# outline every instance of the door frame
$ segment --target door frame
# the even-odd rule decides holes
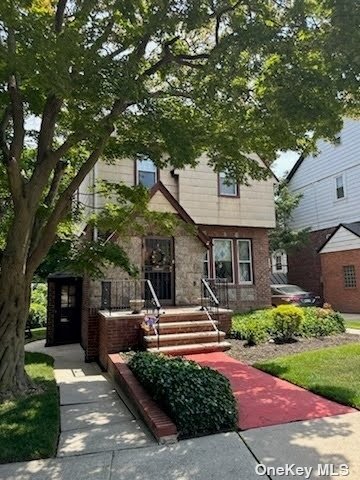
[[[173,236],[146,235],[142,239],[142,269],[143,277],[145,278],[146,271],[145,270],[145,264],[146,242],[147,239],[152,240],[170,240],[171,264],[170,279],[171,285],[170,289],[171,295],[171,299],[165,301],[159,298],[160,304],[166,306],[176,306],[176,294],[175,296],[176,288],[175,253],[175,240]]]
[[[80,343],[82,334],[81,330],[82,324],[82,299],[83,295],[82,293],[83,279],[80,277],[63,277],[61,278],[53,279],[55,288],[54,295],[54,327],[53,325],[54,333],[54,339],[53,344],[56,345],[76,343]],[[73,314],[77,320],[73,327],[73,335],[68,338],[62,338],[60,321],[62,308],[61,303],[61,290],[64,285],[74,285],[76,290],[75,291],[76,305],[75,305]]]

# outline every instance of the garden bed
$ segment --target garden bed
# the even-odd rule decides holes
[[[257,345],[252,347],[246,345],[246,341],[242,340],[228,339],[231,344],[231,348],[227,353],[232,357],[247,364],[251,365],[257,362],[264,361],[278,357],[288,355],[330,347],[356,343],[360,342],[360,335],[344,334],[318,338],[301,338],[294,342],[278,344],[270,342]]]

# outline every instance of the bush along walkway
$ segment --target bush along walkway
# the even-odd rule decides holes
[[[330,401],[304,389],[251,367],[236,360],[221,352],[198,355],[189,355],[187,358],[217,370],[229,379],[238,405],[238,426],[241,430],[288,423],[301,420],[305,420],[356,412],[352,408]]]

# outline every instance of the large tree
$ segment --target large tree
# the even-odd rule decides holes
[[[358,106],[359,39],[358,21],[360,16],[358,0],[16,0],[1,0],[0,5],[0,142],[1,154],[0,187],[7,192],[1,206],[2,229],[6,234],[1,260],[0,285],[0,393],[21,392],[29,386],[24,370],[23,332],[29,305],[29,287],[34,273],[54,241],[59,223],[68,215],[73,195],[99,158],[148,155],[160,166],[169,163],[179,168],[187,164],[194,165],[199,154],[206,151],[215,171],[226,170],[240,181],[264,178],[268,171],[247,156],[255,152],[266,162],[272,161],[279,149],[310,149],[319,137],[331,138],[341,128],[341,117]],[[34,152],[30,159],[25,146],[30,146]]]

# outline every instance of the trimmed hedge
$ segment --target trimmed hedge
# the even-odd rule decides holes
[[[297,306],[291,305],[280,305],[271,311],[271,316],[273,323],[274,330],[274,334],[276,338],[282,341],[287,342],[291,341],[295,335],[299,334],[300,325],[304,318],[303,309]]]
[[[254,345],[265,342],[271,339],[281,339],[286,340],[283,335],[284,331],[284,325],[274,320],[274,315],[277,316],[277,311],[285,309],[294,308],[302,310],[302,317],[300,323],[292,326],[292,335],[296,337],[305,337],[305,338],[326,336],[343,333],[346,331],[344,319],[338,312],[334,312],[331,308],[324,308],[310,307],[302,308],[294,306],[287,306],[283,305],[274,309],[258,310],[258,311],[234,316],[232,320],[232,337],[239,339],[246,340],[248,345]]]
[[[176,425],[181,437],[189,437],[237,429],[237,406],[228,379],[218,372],[207,367],[203,367],[196,363],[179,357],[168,357],[163,355],[146,352],[139,352],[132,357],[128,364],[134,374],[153,399],[157,402],[172,419]]]

